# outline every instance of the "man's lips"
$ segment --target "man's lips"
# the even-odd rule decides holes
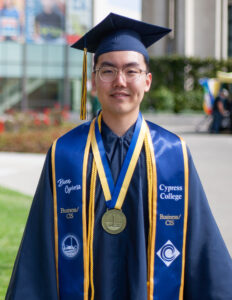
[[[128,92],[124,91],[113,91],[115,92],[112,92],[111,91],[110,96],[115,97],[126,97],[130,95]]]

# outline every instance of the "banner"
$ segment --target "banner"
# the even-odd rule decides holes
[[[62,44],[66,43],[71,44],[77,41],[84,33],[88,31],[92,24],[92,0],[10,0],[0,0],[0,41],[15,41],[17,42],[26,40],[27,43],[35,43],[40,44],[45,43]]]
[[[32,42],[37,43],[54,43],[60,44],[65,43],[65,0],[26,0],[26,41],[30,43]]]
[[[218,71],[217,73],[217,77],[220,82],[223,83],[227,83],[232,84],[232,72],[228,72]]]
[[[24,17],[24,1],[16,0],[0,0],[0,41],[13,41],[17,42],[21,41],[23,37]]]
[[[199,82],[202,86],[204,90],[204,97],[203,108],[206,114],[208,115],[212,114],[214,101],[219,91],[220,86],[220,82],[217,79],[213,78],[201,78],[199,81]]]
[[[67,9],[66,27],[66,31],[67,35],[66,36],[67,42],[68,44],[72,44],[77,41],[80,37],[90,29],[92,21],[91,15],[92,7],[91,0],[69,0],[65,2],[67,3],[67,5],[66,9]]]

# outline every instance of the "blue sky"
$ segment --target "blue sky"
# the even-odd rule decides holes
[[[111,12],[112,12],[123,15],[128,17],[137,19],[141,19],[141,0],[95,0],[95,11],[94,24],[96,24],[102,20],[104,18]]]
[[[109,5],[116,6],[120,7],[126,10],[134,10],[139,11],[140,9],[141,4],[141,0],[108,0]]]

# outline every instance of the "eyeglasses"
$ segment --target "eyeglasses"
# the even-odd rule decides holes
[[[108,83],[112,82],[116,79],[118,72],[122,71],[123,78],[127,81],[125,82],[130,82],[135,81],[139,79],[142,73],[146,73],[147,75],[147,71],[141,70],[140,68],[134,67],[129,66],[119,70],[119,69],[116,68],[111,66],[104,66],[95,70],[94,72],[98,72],[99,75],[101,80]]]

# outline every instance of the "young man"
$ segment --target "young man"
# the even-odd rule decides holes
[[[81,125],[57,140],[48,154],[31,210],[10,283],[6,299],[28,299],[123,300],[168,299],[223,300],[232,298],[232,267],[231,260],[211,213],[190,155],[182,139],[154,124],[144,120],[138,109],[145,93],[149,91],[152,79],[148,66],[148,56],[146,48],[170,30],[111,14],[75,44],[75,48],[86,48],[95,54],[94,70],[92,76],[93,87],[97,92],[102,109],[96,120]]]

